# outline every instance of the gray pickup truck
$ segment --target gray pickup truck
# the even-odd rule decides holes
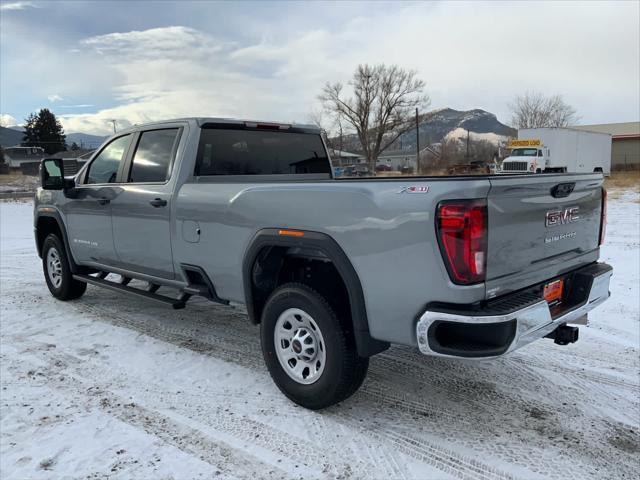
[[[36,195],[34,218],[36,244],[49,290],[60,301],[79,298],[89,283],[182,308],[194,294],[225,305],[231,302],[245,304],[249,321],[260,325],[262,353],[273,380],[287,397],[306,408],[320,409],[353,395],[365,378],[370,357],[396,343],[416,347],[425,355],[480,359],[499,357],[544,336],[560,344],[574,342],[586,313],[608,298],[611,266],[597,262],[605,228],[606,197],[602,174],[563,174],[439,177],[333,178],[330,158],[319,130],[315,127],[205,118],[192,118],[137,126],[112,136],[75,175],[67,177],[61,159],[44,159],[41,168],[41,186]]]

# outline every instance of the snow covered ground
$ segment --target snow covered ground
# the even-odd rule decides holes
[[[1,203],[0,312],[0,477],[4,479],[55,478],[187,479],[192,478],[526,478],[636,478],[640,467],[639,300],[639,195],[619,192],[610,203],[608,237],[601,257],[615,267],[611,299],[591,315],[591,325],[580,330],[581,341],[563,348],[544,339],[498,361],[466,362],[423,357],[410,348],[396,347],[372,359],[369,375],[361,390],[347,402],[318,413],[293,406],[273,385],[261,359],[258,331],[239,310],[196,300],[181,312],[90,286],[82,299],[67,303],[58,302],[48,294],[32,239],[30,203]]]
[[[39,177],[36,175],[31,176],[29,175],[23,175],[20,173],[13,173],[7,174],[0,175],[0,194],[6,194],[14,192],[34,192],[40,183]]]

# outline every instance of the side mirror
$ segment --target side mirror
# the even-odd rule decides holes
[[[40,173],[41,187],[45,190],[63,190],[65,187],[64,175],[63,160],[58,158],[50,158],[41,160]]]
[[[40,173],[41,187],[45,190],[64,190],[66,196],[71,195],[75,187],[75,183],[74,179],[66,179],[64,176],[65,171],[64,170],[65,166],[62,159],[58,158],[49,158],[47,159],[43,159],[40,166]]]

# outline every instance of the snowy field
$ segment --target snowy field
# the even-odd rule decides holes
[[[359,392],[349,400],[321,412],[309,412],[290,403],[272,383],[261,359],[258,331],[239,310],[196,300],[180,312],[153,303],[90,286],[82,299],[64,304],[53,299],[47,291],[34,245],[30,203],[1,203],[0,475],[1,479],[114,478],[122,479],[263,478],[477,478],[482,479],[533,478],[637,478],[640,467],[639,300],[639,195],[629,191],[611,195],[607,242],[601,257],[614,266],[611,300],[590,315],[591,326],[580,329],[580,342],[563,348],[543,339],[501,360],[481,362],[453,361],[423,357],[410,348],[395,347],[372,359],[368,378]]]

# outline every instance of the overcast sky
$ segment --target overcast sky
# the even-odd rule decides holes
[[[577,109],[583,123],[637,121],[640,117],[640,2],[500,3],[473,2],[393,3],[154,2],[148,1],[113,2],[5,1],[0,2],[0,109],[3,125],[21,123],[28,114],[45,106],[61,116],[67,132],[110,133],[110,119],[117,119],[120,126],[152,120],[184,116],[216,116],[304,122],[319,105],[317,96],[326,81],[347,81],[358,63],[394,63],[414,71],[426,82],[432,108],[483,109],[495,113],[502,122],[509,122],[508,103],[515,95],[530,90],[561,95]]]

